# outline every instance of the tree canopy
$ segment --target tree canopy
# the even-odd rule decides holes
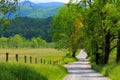
[[[17,8],[18,4],[18,0],[0,0],[0,26],[3,26],[5,29],[9,23],[10,25],[11,20],[11,16],[13,16],[14,19],[16,16],[15,14],[14,14]]]
[[[63,48],[67,49],[71,52],[73,57],[75,57],[75,54],[77,50],[79,47],[78,48],[79,44],[80,34],[80,29],[82,26],[82,19],[80,11],[79,13],[80,8],[82,10],[81,8],[73,4],[69,4],[64,6],[60,9],[60,10],[57,15],[55,15],[53,19],[52,30],[53,41],[55,41],[57,45],[57,48]]]

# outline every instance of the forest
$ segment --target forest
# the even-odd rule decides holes
[[[18,34],[28,39],[30,39],[34,37],[40,37],[48,42],[52,41],[51,40],[50,33],[49,35],[50,31],[50,28],[52,17],[44,18],[38,19],[40,18],[36,18],[22,17],[18,17],[17,19],[12,21],[12,23],[11,23],[6,27],[0,27],[0,37],[8,37],[13,36],[17,34]]]

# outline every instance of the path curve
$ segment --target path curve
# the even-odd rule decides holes
[[[95,72],[97,71],[92,70],[88,60],[86,58],[87,55],[85,51],[83,50],[81,50],[79,55],[77,57],[79,61],[77,62],[71,63],[64,66],[68,69],[68,75],[62,80],[110,80],[108,78],[103,76],[99,73]]]

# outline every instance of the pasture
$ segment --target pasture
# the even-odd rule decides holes
[[[67,70],[63,67],[63,65],[69,62],[76,61],[76,59],[70,57],[66,57],[63,61],[62,59],[66,55],[66,51],[64,50],[65,51],[61,51],[51,48],[45,48],[47,49],[43,48],[45,49],[0,49],[0,80],[62,80],[63,77],[67,74]],[[57,61],[58,60],[62,60],[59,64],[53,64],[53,61]],[[6,53],[9,53],[8,62],[6,62]],[[44,65],[42,62],[42,65],[40,59],[46,60],[46,62]],[[15,57],[16,54],[18,54],[18,62],[16,62],[16,58]],[[27,56],[26,63],[24,63],[24,56]],[[30,58],[31,55],[33,60],[31,64],[29,60]],[[37,64],[36,64],[34,59],[37,58],[38,60]],[[50,65],[49,62],[51,59],[52,63]]]
[[[61,51],[51,48],[36,49],[30,49],[26,48],[24,49],[20,48],[22,49],[0,49],[0,62],[5,62],[6,60],[6,53],[9,53],[8,62],[16,62],[16,61],[15,57],[17,53],[18,55],[18,61],[19,63],[23,63],[24,61],[24,56],[26,56],[27,60],[26,62],[30,62],[29,58],[30,58],[31,55],[33,62],[36,62],[34,61],[36,57],[37,58],[39,62],[40,59],[50,60],[48,61],[52,60],[51,61],[61,60],[66,54],[66,51]]]

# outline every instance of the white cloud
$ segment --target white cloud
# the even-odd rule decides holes
[[[53,2],[59,2],[68,3],[70,1],[68,0],[28,0],[31,1],[35,3],[40,3]],[[19,0],[22,1],[28,1],[26,0]]]

